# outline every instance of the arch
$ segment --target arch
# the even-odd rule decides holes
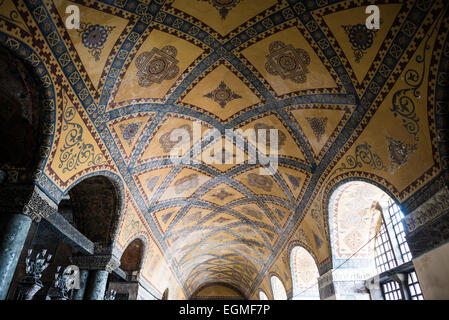
[[[328,195],[327,219],[329,230],[330,247],[333,266],[333,276],[343,283],[352,283],[335,294],[338,299],[369,299],[369,295],[364,286],[364,281],[376,275],[377,271],[375,260],[375,238],[381,228],[383,221],[382,217],[384,210],[388,210],[389,203],[393,200],[389,193],[385,192],[385,188],[380,188],[379,185],[365,179],[355,179],[351,178],[342,181],[331,188],[332,193]]]
[[[273,297],[274,300],[287,300],[287,293],[284,285],[277,275],[272,275],[270,279]]]
[[[13,183],[32,183],[36,174],[40,175],[47,161],[54,135],[55,104],[55,92],[52,80],[43,61],[29,46],[20,40],[0,32],[0,54],[1,58],[0,69],[0,96],[8,108],[4,108],[0,116],[2,124],[0,131],[0,169],[3,180]],[[45,184],[39,183],[42,179],[36,179],[43,191],[48,192]]]
[[[310,254],[314,261],[317,267],[320,265],[320,264],[316,255],[312,248],[304,242],[300,240],[293,240],[289,242],[287,249],[289,253],[289,261],[291,261],[292,257],[292,252],[294,248],[298,246],[304,248]]]
[[[350,182],[358,181],[367,183],[377,187],[384,192],[399,205],[399,202],[395,194],[399,193],[397,189],[384,178],[371,173],[367,173],[360,171],[350,171],[336,176],[329,181],[322,192],[321,207],[324,214],[324,228],[327,235],[328,246],[331,248],[331,241],[329,220],[330,218],[329,210],[331,198],[337,189]],[[333,260],[331,257],[330,268],[333,268]]]
[[[142,237],[137,237],[128,244],[121,257],[120,262],[120,268],[127,273],[129,280],[138,280],[138,275],[142,267],[145,255],[146,247],[146,242],[142,240]]]
[[[116,239],[116,235],[121,216],[120,206],[121,206],[119,193],[115,182],[108,177],[103,175],[95,175],[90,177],[85,177],[68,191],[70,198],[73,211],[73,221],[78,230],[92,241],[104,245],[112,246]]]
[[[259,290],[259,300],[269,300],[268,297],[263,290]]]
[[[195,300],[202,300],[233,299],[239,299],[237,300],[245,299],[245,296],[242,291],[233,285],[229,283],[219,282],[211,282],[202,285],[197,288],[192,294],[190,299]]]
[[[315,258],[307,249],[301,246],[295,246],[290,252],[290,264],[293,292],[292,300],[318,300],[320,299],[318,283],[319,272]]]

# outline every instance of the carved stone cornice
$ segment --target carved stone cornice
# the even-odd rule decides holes
[[[449,190],[447,186],[445,186],[428,200],[422,204],[415,210],[409,214],[404,218],[404,222],[406,230],[408,234],[412,233],[424,225],[447,212],[449,209]]]
[[[71,259],[72,263],[81,269],[90,270],[104,270],[110,273],[116,269],[120,267],[120,260],[113,255],[93,255],[89,256],[73,256]]]
[[[0,213],[14,213],[27,215],[38,223],[42,218],[46,218],[57,212],[57,205],[36,186],[32,185],[9,185],[0,187]]]

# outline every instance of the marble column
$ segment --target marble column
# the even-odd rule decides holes
[[[35,186],[30,185],[22,186],[9,185],[0,187],[0,286],[0,300],[5,300],[12,280],[31,225],[33,221],[37,222],[57,212],[57,205],[51,200],[39,189]]]
[[[109,272],[105,270],[92,270],[89,276],[85,294],[85,300],[103,300],[106,292],[107,283]]]
[[[113,255],[94,255],[90,256],[76,256],[72,257],[72,263],[77,266],[82,270],[89,270],[89,274],[84,294],[84,300],[103,300],[106,292],[107,282],[109,274],[114,270],[120,266],[120,260]]]
[[[80,278],[79,287],[80,285],[79,289],[76,290],[73,297],[73,300],[83,300],[85,293],[87,285],[89,273],[89,270],[86,270],[82,269],[79,274]]]
[[[12,281],[15,270],[32,222],[31,218],[25,215],[17,214],[1,214],[0,225],[1,225],[0,230],[0,300],[6,299],[11,281]]]

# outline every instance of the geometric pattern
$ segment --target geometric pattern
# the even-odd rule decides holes
[[[115,181],[123,209],[134,207],[136,215],[121,214],[122,226],[134,226],[153,246],[141,273],[161,295],[167,287],[175,288],[174,296],[186,298],[202,286],[223,281],[241,291],[248,298],[258,294],[261,285],[266,293],[274,272],[282,279],[287,292],[292,293],[284,273],[276,271],[291,239],[299,237],[311,248],[321,271],[330,261],[329,238],[315,221],[326,221],[327,192],[346,179],[370,181],[386,190],[410,211],[422,203],[444,175],[448,150],[444,143],[444,106],[448,106],[447,83],[449,51],[448,22],[438,14],[445,11],[445,2],[418,0],[415,5],[387,0],[382,6],[394,6],[395,10],[386,10],[382,28],[374,34],[363,34],[360,18],[350,10],[363,10],[353,1],[235,1],[197,1],[204,12],[193,15],[194,9],[177,4],[187,2],[82,0],[79,6],[87,13],[80,32],[67,30],[61,1],[24,0],[21,6],[0,4],[0,43],[31,67],[40,82],[43,95],[42,156],[34,183],[58,204],[68,190],[87,177],[102,175]],[[213,141],[197,132],[196,121],[201,121],[201,134],[212,128],[217,129],[222,140],[227,129],[279,129],[279,171],[271,175],[262,175],[258,164],[245,163],[222,168],[203,162],[201,156]],[[419,140],[411,140],[400,117],[394,118],[389,100],[392,88],[426,104],[414,113],[419,116]],[[183,160],[191,156],[191,163],[173,164],[169,153],[177,146],[176,129],[186,129],[193,143],[184,145]],[[346,253],[357,247],[363,232],[348,229],[340,248]],[[419,73],[423,82],[418,91],[407,85]],[[234,74],[231,79],[212,72],[220,66]],[[431,155],[433,162],[424,168],[416,165],[418,160]],[[313,204],[316,213],[320,219],[305,219]],[[192,101],[203,101],[206,107],[184,102],[188,93]],[[340,13],[346,15],[343,29],[341,21],[333,21]],[[364,54],[355,63],[354,48]],[[425,63],[418,58],[425,52]],[[416,51],[427,43],[426,50]]]

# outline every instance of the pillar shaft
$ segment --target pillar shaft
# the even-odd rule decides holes
[[[0,300],[5,300],[21,253],[23,248],[32,223],[32,219],[26,215],[16,214],[8,214],[2,213],[0,216]]]
[[[87,283],[88,282],[89,270],[81,269],[79,275],[80,278],[79,289],[76,290],[73,297],[73,300],[83,300],[85,294]]]
[[[104,300],[109,272],[104,270],[91,270],[89,273],[88,281],[85,293],[85,300]]]

